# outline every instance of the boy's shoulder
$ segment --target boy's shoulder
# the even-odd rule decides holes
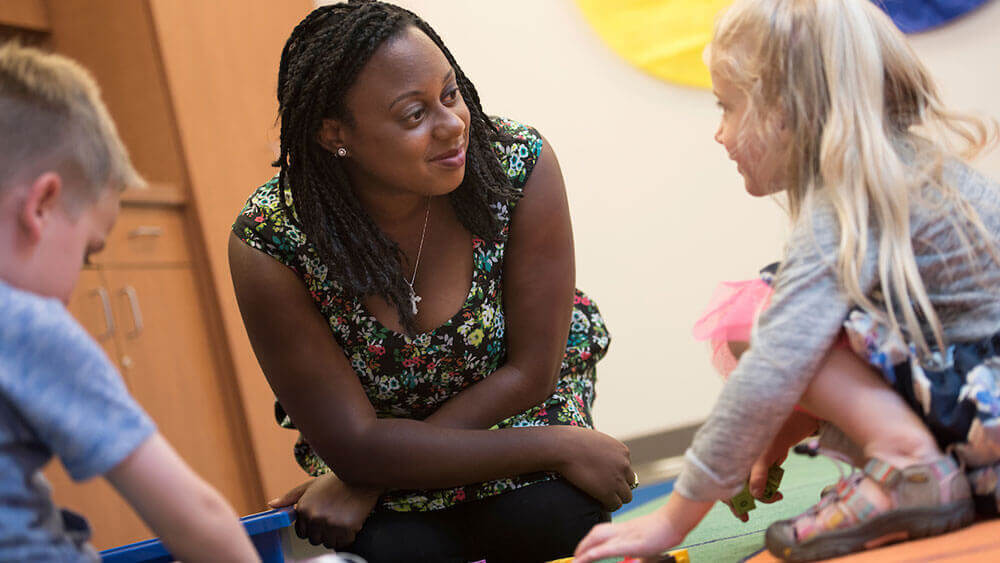
[[[9,501],[0,508],[0,520],[11,525],[0,527],[0,560],[89,561],[97,557],[81,535],[70,533],[70,522],[52,502],[50,488],[40,471],[54,454],[58,455],[73,477],[79,480],[103,473],[123,456],[112,457],[108,452],[134,449],[136,440],[122,445],[100,429],[107,412],[106,403],[94,403],[86,385],[100,386],[114,392],[105,375],[114,368],[60,301],[15,288],[0,280],[0,474],[10,477],[0,482],[0,496]],[[71,523],[89,536],[85,522],[74,519]],[[81,399],[93,405],[89,410],[79,408]]]
[[[123,459],[155,430],[155,425],[130,395],[117,369],[100,346],[70,314],[60,301],[39,296],[0,282],[0,408],[8,407],[8,421],[30,429],[33,438],[59,457],[72,477],[80,480],[104,473]]]
[[[44,296],[11,286],[7,282],[0,280],[0,310],[7,315],[18,315],[24,318],[31,318],[36,317],[41,320],[50,319],[52,314],[60,315],[57,311],[64,308],[57,299]],[[8,321],[5,317],[2,321]]]
[[[52,395],[55,390],[66,391],[89,385],[104,385],[110,380],[120,379],[114,366],[101,347],[76,320],[58,299],[46,297],[0,282],[0,398],[4,398],[23,411],[23,403],[41,395]],[[60,397],[70,404],[69,397]]]
[[[61,302],[13,287],[0,280],[0,352],[8,363],[18,355],[29,361],[40,355],[50,354],[57,350],[60,354],[90,355],[95,354],[104,355],[99,347],[73,317]]]

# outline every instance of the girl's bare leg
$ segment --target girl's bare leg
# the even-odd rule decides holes
[[[802,406],[816,416],[837,426],[849,438],[861,447],[866,457],[876,457],[898,468],[934,461],[943,455],[931,433],[898,393],[891,388],[875,370],[848,349],[837,347],[830,352],[800,401]],[[888,499],[877,485],[866,480],[862,485],[869,498],[888,508]]]

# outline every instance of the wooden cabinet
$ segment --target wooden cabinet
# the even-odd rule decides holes
[[[152,534],[125,502],[104,479],[97,478],[82,484],[74,483],[59,463],[53,462],[47,467],[45,474],[53,488],[56,503],[86,515],[95,531],[94,544],[100,548],[129,542],[136,538],[148,537]],[[102,346],[109,357],[118,365],[117,359],[121,357],[116,336],[117,331],[108,283],[100,270],[89,266],[82,271],[69,305],[69,310]]]
[[[239,514],[247,514],[264,509],[264,498],[257,479],[241,406],[233,382],[222,376],[215,356],[216,340],[205,326],[202,301],[190,266],[166,266],[159,268],[125,269],[110,268],[107,272],[108,283],[118,300],[115,309],[120,329],[119,336],[122,371],[135,398],[143,404],[162,432],[194,469],[231,501]]]
[[[155,421],[160,431],[195,471],[218,489],[242,515],[264,509],[263,497],[238,395],[217,353],[221,336],[214,334],[205,318],[206,300],[191,262],[182,208],[126,204],[108,240],[107,249],[94,257],[94,264],[83,271],[69,309],[96,338],[119,369],[131,393]],[[95,530],[94,544],[102,548],[150,537],[150,531],[102,479],[82,485],[71,483],[60,467],[47,469],[57,503],[86,515]]]
[[[72,57],[92,73],[135,165],[152,187],[124,194],[122,212],[105,249],[83,273],[69,308],[118,365],[129,388],[185,460],[223,494],[242,515],[262,510],[266,499],[279,495],[306,478],[292,458],[293,432],[277,428],[273,418],[273,396],[253,356],[234,297],[226,257],[229,227],[250,192],[273,175],[276,74],[282,45],[295,25],[313,8],[312,0],[1,0],[0,5],[0,40],[11,37]],[[94,545],[101,549],[148,537],[148,531],[102,479],[81,486],[70,483],[59,466],[48,469],[58,501],[86,515],[95,530]]]

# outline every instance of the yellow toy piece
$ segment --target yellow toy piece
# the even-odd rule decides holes
[[[669,555],[673,557],[675,563],[690,563],[690,559],[688,553],[686,549],[680,549],[673,551],[669,552]]]
[[[686,549],[680,549],[678,550],[671,551],[665,556],[661,556],[663,561],[666,563],[690,563],[690,559]],[[574,558],[573,557],[569,557],[546,562],[549,563],[572,563]],[[636,559],[626,558],[620,563],[633,563],[637,561]]]
[[[587,21],[612,50],[634,65],[661,79],[686,85],[707,88],[711,87],[709,72],[702,59],[702,54],[711,37],[716,16],[723,9],[729,6],[732,0],[576,0]]]

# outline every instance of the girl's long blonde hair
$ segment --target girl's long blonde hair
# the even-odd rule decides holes
[[[992,240],[978,215],[943,178],[943,163],[952,157],[972,158],[996,140],[996,123],[948,111],[941,102],[935,84],[899,30],[883,12],[867,0],[739,0],[719,19],[708,56],[713,70],[745,91],[748,105],[739,142],[749,150],[759,152],[781,133],[786,158],[780,187],[786,195],[793,222],[806,217],[814,195],[821,189],[834,205],[841,230],[836,266],[839,281],[853,302],[885,322],[892,332],[901,335],[901,325],[923,353],[931,353],[920,323],[921,317],[928,323],[939,348],[946,347],[942,327],[917,268],[910,232],[910,202],[937,206],[954,227],[972,259],[972,237]],[[884,303],[878,306],[864,291],[859,280],[867,254],[871,228],[877,228],[878,273]],[[922,196],[924,186],[932,186],[933,201]],[[1000,261],[995,245],[987,244],[994,260]]]

